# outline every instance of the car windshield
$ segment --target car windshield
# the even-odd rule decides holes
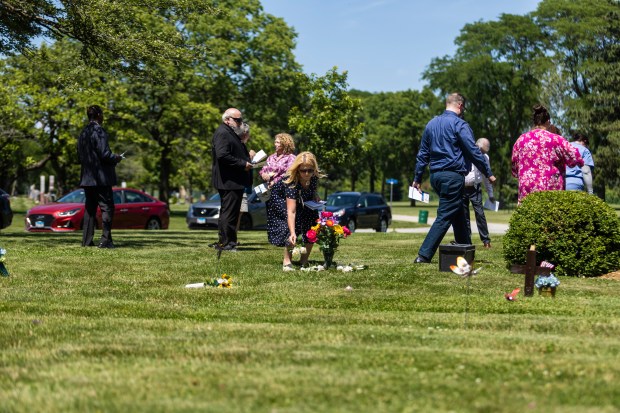
[[[355,205],[359,197],[360,196],[354,195],[350,195],[334,194],[327,197],[327,206],[338,206]]]
[[[85,202],[85,198],[84,191],[82,190],[77,190],[68,194],[57,200],[58,203],[83,203]]]

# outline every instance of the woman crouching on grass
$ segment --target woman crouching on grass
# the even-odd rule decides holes
[[[325,176],[319,169],[315,156],[309,152],[302,152],[297,156],[284,177],[272,187],[270,200],[267,207],[267,216],[268,239],[271,244],[280,247],[284,247],[283,271],[294,271],[290,249],[296,245],[300,235],[305,244],[306,252],[301,254],[300,263],[302,267],[308,266],[308,258],[313,245],[307,241],[306,233],[316,222],[318,215],[316,211],[303,204],[308,201],[320,201],[317,191],[319,179]]]

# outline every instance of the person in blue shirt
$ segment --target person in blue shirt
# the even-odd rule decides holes
[[[427,124],[423,134],[416,160],[415,176],[412,186],[419,189],[423,174],[428,166],[430,170],[430,184],[439,196],[439,202],[436,218],[419,250],[415,263],[430,263],[443,238],[451,225],[454,230],[455,241],[459,244],[471,244],[471,237],[468,230],[465,218],[465,211],[463,206],[464,178],[470,172],[472,162],[492,184],[495,180],[489,165],[475,142],[472,130],[466,121],[462,119],[465,108],[465,99],[460,93],[452,93],[446,97],[446,109],[444,113],[434,118]]]
[[[584,166],[582,167],[577,166],[573,167],[568,167],[566,170],[566,190],[573,190],[582,191],[587,190],[588,194],[593,194],[593,187],[592,183],[593,179],[592,174],[594,167],[593,159],[591,153],[588,148],[589,143],[589,139],[585,136],[577,132],[573,137],[574,141],[570,144],[577,149],[584,161]]]

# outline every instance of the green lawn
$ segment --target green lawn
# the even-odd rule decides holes
[[[114,231],[115,251],[79,247],[81,234],[32,234],[23,232],[23,216],[16,216],[13,226],[0,234],[0,245],[8,250],[7,266],[13,275],[0,278],[0,412],[8,412],[466,412],[616,412],[620,410],[619,333],[620,284],[615,280],[562,278],[556,299],[535,296],[508,303],[503,294],[523,285],[523,276],[509,274],[502,260],[499,237],[492,250],[477,250],[476,261],[485,268],[472,280],[469,296],[465,280],[451,273],[438,272],[438,255],[430,266],[410,264],[425,235],[398,233],[358,233],[342,242],[335,260],[365,264],[370,268],[357,272],[282,273],[281,250],[268,244],[263,231],[241,232],[241,252],[222,254],[219,271],[215,252],[205,245],[216,239],[215,231],[187,231],[181,207],[174,207],[171,231]],[[185,289],[184,284],[202,281],[225,272],[233,277],[233,289]],[[321,255],[317,249],[312,257],[318,263]],[[25,205],[14,203],[22,215]]]

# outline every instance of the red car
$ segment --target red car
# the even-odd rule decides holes
[[[167,229],[169,224],[169,210],[166,204],[139,190],[124,188],[113,188],[113,193],[115,208],[113,223],[113,229]],[[78,189],[66,195],[53,203],[33,207],[26,213],[25,226],[27,231],[36,232],[47,232],[51,231],[60,232],[82,230],[85,198],[83,189]],[[97,227],[101,229],[101,213],[98,208],[97,215]]]

